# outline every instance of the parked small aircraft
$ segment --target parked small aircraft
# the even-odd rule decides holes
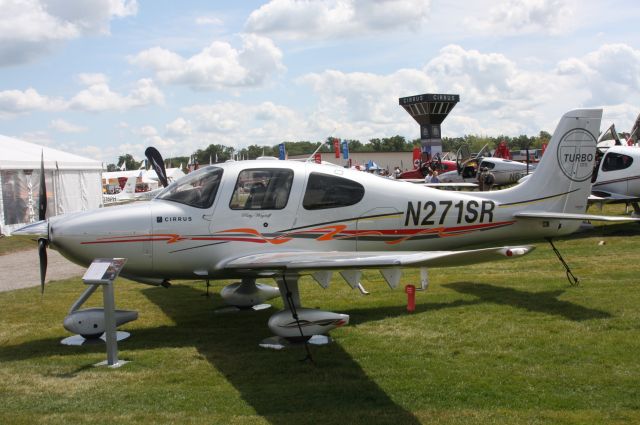
[[[155,148],[151,147],[144,151],[148,158],[149,162],[154,168],[158,168],[157,179],[160,183],[162,187],[156,189],[144,191],[136,191],[137,179],[142,176],[142,170],[138,176],[129,176],[122,191],[116,194],[103,194],[103,204],[108,205],[116,203],[126,203],[134,201],[147,201],[152,199],[162,191],[168,184],[166,173],[162,159],[159,152]]]
[[[598,140],[598,153],[594,173],[592,177],[592,189],[589,203],[623,203],[632,204],[636,214],[640,214],[640,168],[640,147],[627,145],[626,141],[620,140],[614,124],[601,134]],[[631,134],[635,135],[638,131],[637,123]],[[524,176],[519,182],[525,181],[531,176]],[[640,121],[639,117],[636,123]]]
[[[520,178],[534,171],[536,164],[527,164],[512,160],[493,157],[480,157],[469,160],[462,164],[459,170],[446,172],[439,176],[440,181],[444,183],[476,183],[478,170],[486,168],[492,173],[495,179],[494,186],[504,186],[517,183]]]
[[[525,245],[501,246],[508,241],[536,240],[569,234],[578,229],[582,220],[635,221],[629,217],[617,218],[585,214],[591,182],[602,109],[585,109],[568,112],[561,119],[536,173],[524,184],[493,192],[455,192],[443,191],[322,164],[272,160],[240,161],[204,167],[169,185],[151,202],[131,204],[42,220],[13,233],[38,235],[41,264],[41,286],[46,272],[46,246],[55,249],[75,263],[86,266],[96,258],[127,257],[127,263],[121,275],[138,282],[168,286],[171,279],[240,279],[222,290],[222,299],[241,307],[255,306],[279,294],[284,302],[285,310],[272,316],[268,323],[271,331],[280,337],[305,339],[348,323],[347,315],[302,308],[298,285],[299,276],[310,275],[323,287],[328,287],[333,271],[338,271],[351,287],[356,288],[363,268],[379,269],[392,289],[400,283],[402,267],[443,267],[514,258],[529,253],[534,247]],[[273,278],[279,288],[256,283],[259,278]],[[499,244],[494,248],[471,248],[474,244]]]
[[[602,158],[596,171],[596,178],[593,184],[592,191],[593,195],[609,201],[636,202],[640,200],[640,148],[633,146],[614,146],[607,149]]]
[[[437,171],[440,174],[450,171],[456,170],[456,162],[451,160],[439,158],[430,162],[419,162],[414,169],[400,173],[397,177],[397,179],[413,181],[418,180],[423,182],[428,173],[429,169]]]

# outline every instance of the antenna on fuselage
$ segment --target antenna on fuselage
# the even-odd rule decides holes
[[[313,161],[316,153],[320,150],[323,145],[322,141],[321,143],[320,141],[319,144],[317,148],[316,149],[305,162],[309,162]]]

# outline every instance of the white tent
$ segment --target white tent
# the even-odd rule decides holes
[[[47,217],[61,214],[98,208],[102,206],[102,190],[101,181],[102,163],[97,161],[9,137],[0,135],[0,185],[2,189],[0,200],[0,231],[7,236],[13,230],[38,219],[38,199],[40,176],[41,156],[44,157],[45,180],[47,191]]]
[[[112,183],[120,178],[139,177],[141,183],[153,183],[151,189],[154,189],[158,187],[159,180],[155,171],[153,170],[147,170],[142,169],[138,170],[129,170],[121,171],[105,172],[102,174],[103,184]],[[167,178],[170,183],[184,176],[186,174],[179,168],[166,168]]]

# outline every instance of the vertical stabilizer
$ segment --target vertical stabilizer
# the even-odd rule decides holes
[[[125,185],[122,191],[122,193],[133,195],[135,192],[137,178],[136,176],[132,176],[127,179],[127,180]]]
[[[486,195],[502,204],[524,205],[528,211],[540,210],[549,212],[584,213],[587,207],[587,200],[591,190],[591,179],[596,157],[596,143],[599,132],[602,113],[602,109],[581,109],[568,112],[562,117],[540,163],[533,174],[524,182],[512,188]]]

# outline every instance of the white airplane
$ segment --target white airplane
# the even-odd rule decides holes
[[[592,189],[592,194],[605,200],[629,202],[640,200],[640,148],[633,146],[614,146],[607,149],[603,156],[597,169],[597,174]]]
[[[122,191],[116,194],[103,194],[103,204],[106,205],[136,201],[151,200],[165,188],[160,188],[144,192],[136,192],[137,176],[133,176],[128,178]]]
[[[640,214],[640,208],[638,204],[640,200],[640,148],[624,144],[618,137],[615,125],[611,125],[608,129],[601,134],[597,144],[600,158],[596,161],[595,173],[592,177],[593,183],[589,203],[625,203],[633,205],[636,214]],[[527,180],[531,176],[524,176],[519,182]],[[635,126],[632,135],[637,132]]]
[[[116,203],[126,203],[134,201],[147,201],[152,199],[162,191],[168,184],[164,163],[158,151],[154,147],[149,147],[145,152],[149,162],[157,170],[155,179],[159,181],[162,187],[144,192],[136,192],[137,179],[143,175],[142,171],[136,176],[130,176],[121,192],[116,194],[107,194],[103,195],[103,204],[108,205]]]
[[[526,245],[504,246],[505,242],[535,240],[566,235],[576,231],[583,220],[637,221],[628,217],[618,218],[585,214],[602,112],[599,108],[569,111],[561,119],[537,172],[524,184],[494,192],[449,192],[400,182],[342,168],[308,162],[265,160],[231,162],[202,168],[169,185],[154,200],[52,218],[29,225],[13,234],[30,234],[39,236],[42,288],[46,271],[46,246],[53,248],[75,263],[87,266],[96,258],[127,257],[122,276],[139,282],[166,286],[173,279],[239,279],[220,293],[225,302],[242,307],[252,307],[280,294],[286,309],[273,315],[267,325],[277,337],[305,339],[348,323],[348,315],[302,308],[298,284],[300,276],[311,275],[323,288],[328,286],[334,271],[338,271],[351,287],[357,288],[363,268],[379,269],[391,288],[398,286],[403,268],[446,267],[520,257],[534,248]],[[263,278],[275,279],[277,288],[255,282]],[[497,244],[494,248],[471,248],[479,244]]]
[[[620,140],[614,124],[602,133],[598,141],[598,147],[602,155],[597,164],[595,175],[593,179],[591,202],[618,202],[633,203],[636,213],[640,213],[640,208],[637,204],[640,200],[640,148],[634,145],[630,146]],[[635,138],[639,128],[640,114],[630,136]],[[610,140],[604,140],[609,136]]]
[[[485,167],[494,175],[495,181],[494,186],[504,186],[516,183],[523,177],[535,170],[535,164],[527,164],[512,160],[493,157],[483,157],[469,160],[464,163],[459,171],[450,171],[442,174],[438,177],[442,183],[477,183],[477,172]]]

